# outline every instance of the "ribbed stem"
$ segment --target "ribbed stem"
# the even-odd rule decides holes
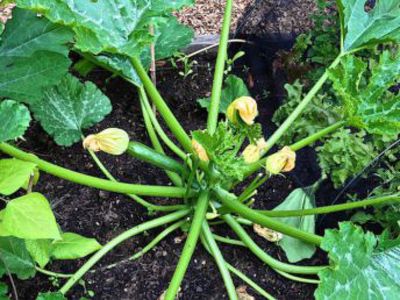
[[[174,300],[177,294],[182,281],[186,272],[188,266],[197,244],[201,229],[202,224],[205,219],[206,212],[207,212],[209,197],[209,191],[203,191],[200,196],[197,202],[193,219],[192,223],[190,227],[189,233],[176,268],[164,298],[166,300]]]
[[[148,185],[140,185],[114,182],[107,180],[98,178],[73,171],[53,164],[43,160],[32,154],[27,153],[6,143],[0,143],[0,150],[6,154],[21,160],[35,163],[40,170],[60,178],[83,185],[112,192],[127,194],[133,194],[145,196],[155,196],[179,198],[185,197],[186,189],[178,187],[152,186]]]
[[[208,116],[207,128],[209,134],[213,135],[217,127],[220,104],[224,74],[225,64],[227,57],[228,44],[230,28],[232,11],[232,0],[227,0],[225,10],[222,29],[221,33],[220,42],[216,64],[215,69],[212,91],[209,111]]]

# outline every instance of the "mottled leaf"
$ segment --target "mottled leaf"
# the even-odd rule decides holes
[[[25,106],[9,99],[4,101],[0,102],[0,142],[8,141],[9,140],[13,140],[23,135],[28,127],[31,119],[29,111]]]
[[[5,30],[1,37],[0,50],[0,97],[7,97],[28,103],[41,97],[43,88],[57,83],[68,70],[70,63],[68,56],[68,48],[66,44],[72,40],[72,33],[69,29],[53,24],[42,18],[38,18],[35,13],[24,11],[20,9],[15,9],[13,13],[13,19],[8,22]]]
[[[376,1],[374,8],[367,12],[365,11],[366,0],[338,0],[338,6],[341,13],[341,18],[342,26],[345,31],[344,48],[345,51],[349,51],[366,46],[375,45],[384,42],[389,41],[400,42],[400,4],[398,0],[384,0]]]
[[[33,277],[36,273],[34,263],[27,250],[24,241],[20,239],[13,237],[0,237],[0,277],[9,272],[13,274],[16,274],[18,278],[23,279],[27,279]]]
[[[90,127],[101,121],[112,109],[110,101],[92,82],[81,83],[76,77],[66,75],[58,85],[45,91],[43,99],[34,103],[31,107],[35,117],[41,124],[48,134],[54,137],[57,144],[64,146],[69,146],[81,139],[82,134],[82,130]]]
[[[400,292],[400,246],[397,246],[383,250],[377,248],[377,243],[378,239],[370,232],[364,233],[361,228],[350,223],[340,223],[339,230],[327,230],[323,239],[321,246],[322,249],[328,252],[330,261],[333,266],[320,271],[319,275],[321,282],[315,293],[316,299],[337,300],[335,299],[348,300],[358,299],[369,300],[376,299],[388,300],[397,299]]]
[[[36,169],[36,164],[15,159],[2,159],[0,162],[0,194],[6,195],[10,195],[14,193],[26,184],[34,173],[35,167]]]

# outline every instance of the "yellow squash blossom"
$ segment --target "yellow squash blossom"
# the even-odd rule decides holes
[[[209,158],[206,151],[202,145],[195,140],[193,138],[192,142],[192,146],[194,151],[201,161],[208,162],[209,160]]]
[[[129,144],[129,136],[124,130],[116,128],[111,128],[104,130],[99,133],[90,135],[85,138],[83,142],[83,148],[97,152],[102,151],[112,155],[120,155],[124,153],[127,149]]]
[[[244,150],[242,154],[246,163],[250,164],[251,163],[257,162],[261,157],[261,153],[266,146],[266,142],[264,138],[260,138],[255,145],[252,144],[247,146]]]
[[[258,114],[257,102],[253,98],[245,96],[246,97],[241,97],[233,101],[229,106],[227,110],[227,117],[232,123],[237,124],[238,122],[237,117],[238,113],[240,117],[247,125],[253,125],[254,121]]]
[[[270,173],[274,174],[278,174],[282,172],[288,172],[292,171],[295,167],[296,157],[296,153],[287,146],[286,146],[276,153],[268,157],[266,163],[266,168]]]

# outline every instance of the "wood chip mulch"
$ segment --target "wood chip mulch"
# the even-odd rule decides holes
[[[181,22],[194,28],[197,35],[203,35],[216,34],[220,33],[226,1],[224,0],[196,0],[196,4],[192,7],[186,8],[176,14]],[[255,1],[253,0],[236,0],[233,4],[232,22],[231,31],[235,30],[238,23],[248,7]]]

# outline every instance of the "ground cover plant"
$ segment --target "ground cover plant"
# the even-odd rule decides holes
[[[289,98],[273,118],[280,127],[273,133],[264,134],[257,123],[258,107],[242,81],[229,73],[227,51],[232,1],[227,1],[211,96],[198,102],[209,111],[206,128],[187,133],[160,94],[147,72],[152,60],[150,48],[154,45],[156,60],[169,57],[192,40],[192,30],[178,23],[172,13],[193,1],[129,0],[116,1],[18,0],[11,20],[7,22],[0,39],[0,126],[0,151],[11,158],[0,159],[0,192],[5,204],[0,216],[0,269],[2,275],[8,275],[12,287],[12,275],[25,280],[40,272],[66,280],[58,292],[43,291],[37,299],[64,299],[72,287],[106,255],[124,241],[157,227],[168,225],[155,239],[134,257],[140,257],[173,231],[181,229],[188,234],[176,269],[162,299],[175,299],[197,244],[203,246],[215,260],[230,300],[245,296],[233,284],[232,275],[239,277],[263,297],[271,300],[275,297],[225,260],[218,243],[244,246],[269,267],[288,279],[319,285],[314,295],[318,299],[395,299],[400,291],[400,261],[398,167],[392,162],[397,158],[394,146],[384,153],[389,170],[382,168],[378,173],[384,181],[368,198],[360,200],[350,198],[347,203],[315,207],[315,191],[327,176],[338,186],[362,170],[365,164],[397,140],[400,127],[400,99],[395,87],[400,77],[400,55],[397,48],[400,38],[400,1],[382,0],[366,8],[366,1],[337,0],[338,16],[329,18],[340,30],[325,31],[325,39],[314,41],[312,36],[299,38],[300,60],[319,64],[319,70],[310,75],[308,93],[300,81],[288,86]],[[125,194],[157,216],[124,232],[102,246],[94,239],[63,231],[58,225],[46,197],[33,191],[41,171],[92,188]],[[87,136],[85,131],[102,120],[112,109],[111,102],[95,84],[82,81],[68,72],[72,63],[68,55],[72,50],[82,58],[73,68],[84,74],[97,65],[132,83],[139,93],[144,122],[153,147],[132,141],[122,129],[112,128]],[[55,165],[17,147],[13,142],[24,135],[33,117],[59,145],[66,147],[81,142],[107,179],[96,178]],[[273,210],[252,209],[257,189],[273,176],[281,176],[296,168],[296,151],[322,141],[317,149],[324,176],[312,186],[294,191]],[[119,182],[95,155],[99,150],[114,156],[125,152],[166,172],[174,186],[143,185]],[[316,215],[372,207],[368,213],[361,210],[348,222],[339,223],[338,229],[327,229],[324,236],[315,235]],[[74,274],[58,274],[44,269],[52,260],[80,258],[93,254]],[[271,256],[258,246],[248,233],[246,226],[252,226],[257,233],[283,249],[289,264]],[[293,264],[313,255],[317,247],[328,253],[329,265],[309,266]],[[154,205],[141,197],[180,198],[179,205]],[[230,239],[215,235],[212,228],[226,223],[238,239]],[[356,222],[378,222],[385,230],[378,234],[363,230]],[[172,140],[157,119],[159,114],[173,135]],[[6,285],[2,284],[4,298],[8,294]],[[245,185],[244,189],[238,193],[237,185]],[[281,148],[273,154],[276,144]]]

